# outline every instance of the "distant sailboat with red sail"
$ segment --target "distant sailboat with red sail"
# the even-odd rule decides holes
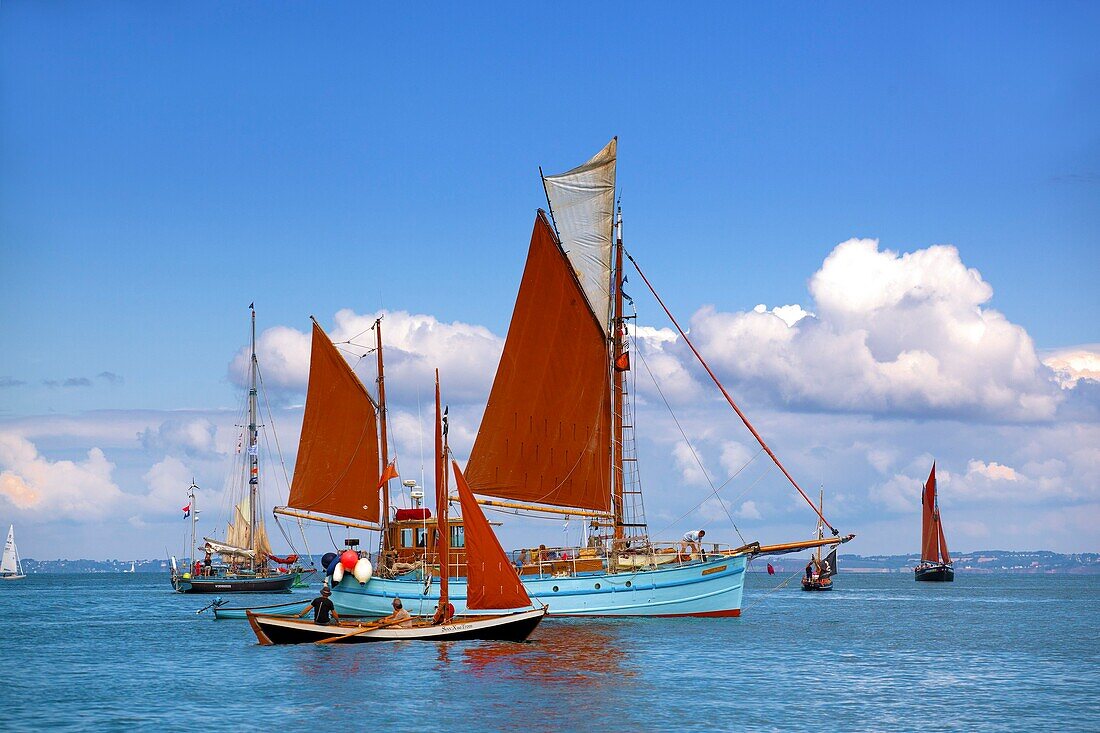
[[[938,505],[936,476],[934,463],[922,493],[922,538],[921,561],[914,569],[916,581],[951,582],[954,578],[954,570],[945,539]]]

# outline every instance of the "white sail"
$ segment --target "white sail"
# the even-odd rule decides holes
[[[612,261],[617,138],[613,138],[603,149],[584,164],[564,173],[543,178],[551,208],[551,213],[563,247],[594,313],[606,332],[610,321],[610,288]]]
[[[6,576],[10,578],[17,577],[23,577],[22,570],[14,537],[14,527],[11,525],[8,532],[3,553],[2,560],[0,560],[0,576]]]

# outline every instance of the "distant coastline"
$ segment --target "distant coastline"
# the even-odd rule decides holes
[[[954,566],[959,573],[1100,574],[1100,553],[1061,554],[1050,551],[1030,551],[981,550],[954,555]],[[23,566],[27,574],[46,573],[129,573],[132,563],[136,573],[168,573],[169,563],[164,559],[105,560],[67,559],[42,560],[24,557]],[[837,559],[842,573],[908,573],[918,562],[918,555],[869,555],[840,554]],[[778,573],[799,572],[805,567],[805,554],[757,559],[750,563],[749,572],[766,572],[769,562]],[[189,563],[185,560],[180,563],[184,567]]]
[[[1100,553],[1063,554],[1045,550],[1033,551],[978,550],[973,552],[953,554],[955,572],[980,574],[991,573],[1041,574],[1100,574]],[[919,560],[919,555],[870,555],[838,554],[838,565],[842,573],[910,573]],[[804,568],[805,557],[793,555],[775,558],[760,558],[751,563],[749,572],[766,572],[767,563],[771,563],[777,572],[798,572]]]

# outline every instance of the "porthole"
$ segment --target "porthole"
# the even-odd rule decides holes
[[[629,588],[630,587],[632,587],[632,582],[630,581],[626,581],[625,586]]]
[[[552,590],[554,591],[552,592],[558,592],[559,588],[558,586],[553,586]]]
[[[595,589],[599,590],[601,588],[601,584],[597,582],[596,584],[595,582]]]

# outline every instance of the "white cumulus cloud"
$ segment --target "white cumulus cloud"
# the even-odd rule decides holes
[[[797,306],[729,313],[703,306],[691,319],[691,333],[698,346],[723,376],[774,394],[782,402],[817,409],[878,413],[957,416],[972,415],[1011,421],[1050,420],[1062,398],[1026,331],[986,305],[994,292],[975,269],[966,267],[955,247],[939,245],[905,254],[880,249],[876,240],[854,239],[838,244],[811,279],[810,292],[814,300],[814,316]]]
[[[1072,347],[1051,352],[1043,359],[1043,363],[1054,371],[1056,380],[1062,389],[1074,389],[1081,380],[1087,380],[1100,383],[1100,344],[1091,344],[1077,347]]]
[[[114,466],[99,448],[91,448],[84,459],[79,461],[63,460],[52,461],[40,455],[35,445],[25,438],[10,434],[0,434],[0,497],[19,509],[44,518],[91,520],[108,516],[123,494],[112,478]]]
[[[374,355],[375,336],[371,328],[378,316],[382,315],[387,397],[407,401],[416,397],[418,387],[422,389],[434,383],[434,370],[438,368],[447,393],[456,399],[485,400],[503,347],[503,340],[484,327],[460,322],[443,322],[430,315],[409,313],[404,311],[384,311],[380,314],[358,314],[349,308],[336,312],[332,327],[323,324],[328,335],[354,367],[363,383],[373,392],[377,374]],[[257,339],[257,356],[266,385],[299,392],[304,391],[308,382],[311,333],[284,326],[277,326],[263,331]],[[237,353],[230,366],[231,379],[242,385],[247,382],[248,351],[246,347]]]

